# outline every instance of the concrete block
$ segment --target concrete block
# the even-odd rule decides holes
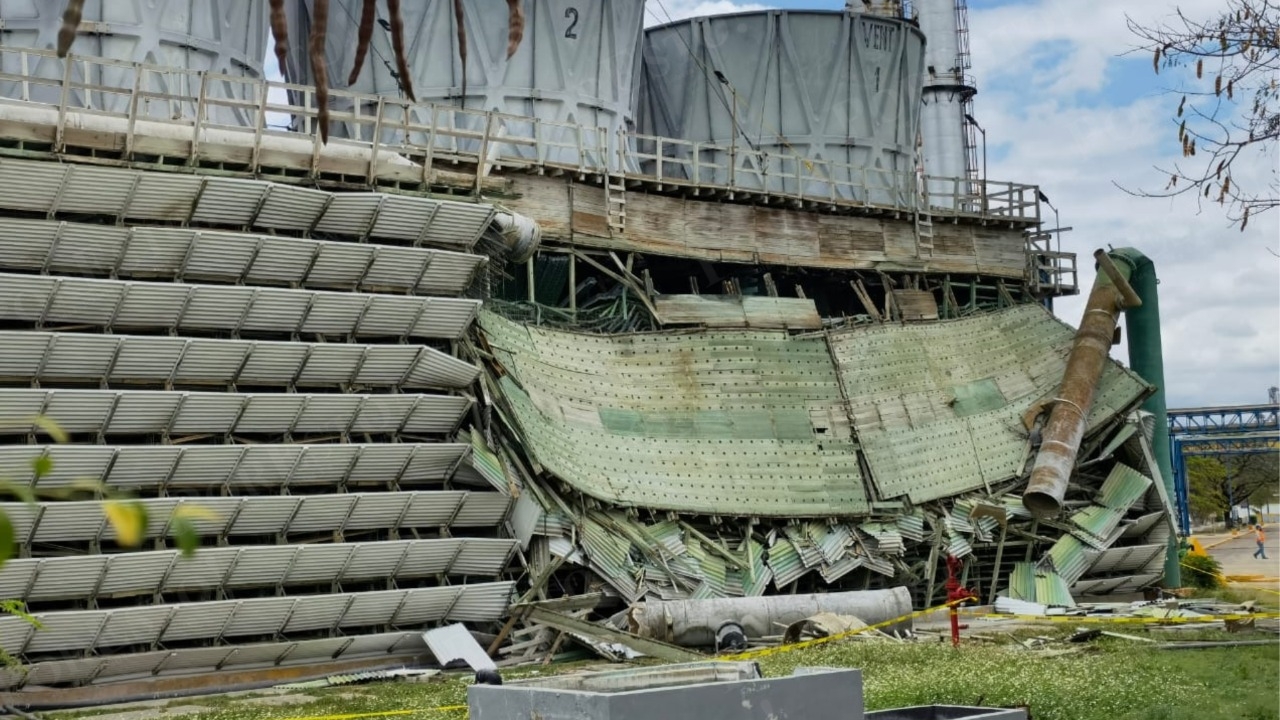
[[[468,689],[468,702],[472,720],[510,720],[536,717],[542,720],[566,720],[588,718],[595,720],[859,720],[864,712],[861,671],[849,669],[810,668],[789,677],[761,678],[744,668],[729,667],[727,663],[694,663],[666,669],[653,668],[591,674],[572,681],[576,689],[566,688],[565,678],[549,679],[543,687],[537,681],[501,686],[476,685]]]

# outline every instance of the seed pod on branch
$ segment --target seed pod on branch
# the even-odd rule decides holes
[[[525,23],[523,8],[523,0],[507,0],[509,15],[507,58],[508,60],[514,55],[522,41]]]
[[[309,45],[309,57],[316,90],[317,118],[322,143],[327,144],[329,132],[328,81],[325,53],[329,5],[329,0],[314,0],[313,23]]]
[[[57,38],[57,57],[65,58],[76,37],[82,16],[84,0],[69,0],[64,12],[62,23]]]
[[[376,0],[364,0],[357,39],[357,46],[352,68],[348,78],[348,86],[354,85],[358,77],[364,63],[372,37],[374,26],[376,22],[376,12],[377,4]]]
[[[278,63],[279,71],[284,74],[286,65],[288,49],[288,29],[284,5],[284,0],[270,0],[270,25],[272,34],[274,38],[274,53]]]
[[[387,0],[390,19],[393,49],[397,65],[397,71],[400,76],[400,84],[405,94],[411,101],[417,102],[413,88],[411,74],[408,68],[404,42],[404,27],[399,0]]]
[[[462,0],[453,0],[455,18],[461,68],[461,105],[465,108],[467,84],[467,43],[465,25],[465,14]]]

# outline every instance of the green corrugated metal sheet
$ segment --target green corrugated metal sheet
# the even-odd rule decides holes
[[[1048,555],[1053,561],[1053,567],[1064,580],[1068,584],[1074,583],[1086,572],[1096,559],[1096,554],[1090,550],[1077,538],[1069,534],[1064,534],[1049,550]]]
[[[775,585],[780,589],[785,588],[808,571],[794,547],[789,540],[780,538],[769,548],[767,562],[768,566],[772,572]]]
[[[1138,471],[1121,463],[1117,463],[1113,468],[1098,493],[1097,500],[1101,505],[1117,510],[1126,511],[1144,494],[1151,485],[1153,481]]]
[[[1026,445],[1020,415],[1034,402],[1054,392],[1061,379],[1074,331],[1037,305],[1026,305],[955,321],[899,326],[884,325],[853,328],[833,334],[831,343],[858,435],[882,498],[906,495],[916,503],[949,496],[1011,479],[1020,470]],[[1091,430],[1138,400],[1148,389],[1137,377],[1113,362],[1106,367],[1089,421]],[[995,385],[1005,402],[998,408],[987,381]],[[979,394],[987,398],[979,404],[968,401]],[[975,403],[991,409],[974,411]]]
[[[1070,521],[1080,529],[1079,537],[1090,545],[1100,550],[1105,549],[1113,542],[1112,537],[1124,515],[1124,511],[1097,505],[1091,505],[1071,515]]]
[[[471,432],[470,437],[472,452],[470,462],[477,472],[498,490],[505,494],[511,494],[511,488],[500,458],[490,450],[478,432]]]
[[[1032,602],[1036,602],[1035,567],[1033,563],[1020,562],[1015,564],[1009,580],[1008,596],[1014,599]]]
[[[1036,594],[1035,601],[1041,604],[1052,607],[1074,607],[1076,604],[1070,592],[1068,584],[1060,575],[1054,572],[1037,571],[1035,578]]]

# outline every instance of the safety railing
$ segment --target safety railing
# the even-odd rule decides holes
[[[58,153],[77,143],[98,142],[126,155],[157,153],[146,149],[163,135],[166,153],[183,152],[191,165],[213,158],[238,161],[251,170],[284,168],[320,175],[340,165],[342,175],[363,174],[367,182],[431,182],[435,168],[472,173],[478,191],[491,171],[506,168],[616,176],[657,186],[680,186],[796,203],[911,211],[926,203],[931,216],[971,216],[1033,224],[1039,221],[1038,192],[1034,185],[988,180],[980,184],[964,178],[927,178],[927,201],[918,194],[913,157],[899,156],[888,169],[756,149],[746,144],[699,142],[608,130],[529,117],[330,90],[330,147],[318,141],[315,87],[101,58],[71,56],[61,61],[49,50],[0,47],[0,128],[22,124],[55,126],[51,142]]]

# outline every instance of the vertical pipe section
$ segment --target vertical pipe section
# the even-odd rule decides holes
[[[1176,498],[1170,448],[1170,435],[1168,425],[1158,293],[1158,279],[1153,262],[1141,252],[1133,248],[1121,248],[1112,251],[1110,256],[1131,267],[1129,282],[1142,302],[1140,306],[1126,309],[1126,328],[1130,368],[1147,382],[1156,387],[1156,392],[1146,399],[1142,407],[1154,416],[1155,425],[1153,434],[1152,449],[1160,476],[1156,481],[1164,483],[1168,497]],[[1166,587],[1180,587],[1180,569],[1177,537],[1170,537],[1165,560],[1164,583]]]
[[[1128,263],[1114,264],[1100,248],[1094,253],[1099,269],[1068,358],[1063,380],[1042,435],[1043,440],[1033,467],[1029,484],[1023,495],[1023,504],[1036,518],[1047,519],[1059,514],[1085,429],[1097,386],[1108,358],[1120,311],[1129,303],[1137,300],[1128,282],[1131,269]]]

